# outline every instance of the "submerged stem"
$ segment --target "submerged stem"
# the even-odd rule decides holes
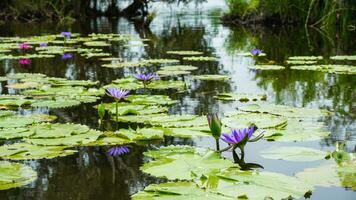
[[[215,138],[216,144],[216,150],[219,151],[220,151],[219,138]]]
[[[116,99],[116,129],[118,129],[118,102]]]

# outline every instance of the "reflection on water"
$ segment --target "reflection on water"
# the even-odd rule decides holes
[[[269,60],[273,60],[277,63],[283,63],[287,57],[297,55],[321,55],[350,54],[356,51],[356,38],[354,33],[325,33],[312,29],[308,31],[294,27],[248,27],[230,28],[219,25],[219,14],[226,6],[216,1],[210,1],[202,4],[181,5],[177,8],[163,4],[154,4],[153,8],[158,10],[158,16],[148,29],[122,18],[113,20],[105,18],[99,18],[88,21],[78,22],[69,27],[58,25],[52,23],[28,24],[9,23],[0,25],[0,36],[28,36],[37,34],[56,33],[65,30],[82,33],[122,33],[150,39],[149,45],[144,47],[140,46],[131,47],[113,46],[109,49],[115,57],[120,57],[128,61],[144,58],[170,58],[165,52],[169,50],[192,50],[203,51],[207,55],[219,56],[219,62],[192,63],[200,68],[192,74],[229,74],[232,78],[230,83],[192,81],[188,94],[168,94],[179,102],[170,109],[171,114],[202,114],[210,111],[223,112],[234,110],[241,103],[224,103],[215,100],[211,97],[218,92],[263,92],[267,94],[271,103],[298,106],[323,108],[336,112],[327,122],[328,127],[332,133],[331,137],[319,142],[310,142],[302,144],[327,150],[332,148],[337,140],[346,142],[346,151],[355,152],[356,138],[356,104],[356,80],[353,76],[328,74],[323,73],[285,70],[280,72],[256,71],[246,68],[254,63],[252,58],[237,56],[237,52],[247,51],[255,47],[262,49],[267,53]],[[154,148],[157,144],[132,148],[132,153],[114,159],[105,155],[108,148],[78,148],[79,154],[58,159],[25,162],[39,172],[39,178],[33,183],[25,187],[0,192],[0,199],[129,199],[130,195],[144,188],[147,184],[164,181],[144,175],[139,170],[140,165],[148,160],[141,153],[149,148]],[[35,59],[30,67],[17,66],[16,61],[0,61],[0,75],[16,72],[26,72],[43,73],[49,76],[64,77],[70,79],[81,79],[100,80],[102,84],[106,84],[117,78],[144,71],[144,69],[110,69],[101,67],[101,63],[93,59],[87,60],[76,54],[71,61],[63,62],[59,57],[54,59]],[[281,172],[291,175],[308,167],[319,166],[319,162],[288,165],[283,162],[263,159],[258,155],[258,151],[269,146],[269,142],[260,142],[246,147],[246,152],[249,156],[245,162],[262,164],[266,170]],[[35,111],[59,115],[59,122],[76,122],[96,127],[98,119],[92,105],[82,105],[71,109],[37,110]],[[335,195],[341,195],[347,199],[355,199],[355,193],[339,188],[328,189],[318,188],[311,199],[327,199]],[[168,137],[159,145],[182,144],[214,147],[214,139],[183,139]],[[2,82],[1,93],[12,93],[15,91],[8,90]],[[225,156],[232,158],[228,152]],[[184,79],[190,81],[189,76]]]

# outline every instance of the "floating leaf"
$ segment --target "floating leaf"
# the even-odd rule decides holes
[[[324,58],[321,56],[291,56],[293,57],[289,57],[288,60],[321,60]]]
[[[18,95],[0,95],[0,105],[2,106],[13,107],[26,106],[31,104],[32,102],[33,101],[29,99],[28,100],[26,96]]]
[[[224,195],[236,198],[240,198],[252,200],[271,199],[285,199],[289,197],[295,198],[299,198],[304,196],[308,192],[312,189],[312,186],[294,177],[289,176],[278,173],[262,171],[263,172],[255,171],[242,171],[232,168],[224,171],[217,175],[219,178],[216,184],[216,186],[207,190],[212,192],[224,194]]]
[[[20,82],[22,83],[17,83],[6,85],[6,87],[13,89],[24,89],[35,88],[39,86],[40,84],[37,82]]]
[[[85,126],[86,125],[74,124],[68,124],[70,123],[65,124],[55,123],[56,124],[46,123],[45,124],[41,124],[31,127],[31,132],[32,130],[35,134],[30,137],[33,138],[54,138],[71,137],[69,136],[85,133],[89,131],[89,127]]]
[[[203,53],[204,52],[195,51],[168,51],[165,53],[170,54],[183,56],[187,56],[202,55]]]
[[[183,60],[188,61],[204,61],[202,62],[207,61],[218,61],[219,59],[215,57],[203,56],[193,56],[191,57],[183,57]]]
[[[114,87],[129,90],[133,90],[137,89],[144,88],[144,86],[142,82],[140,82],[133,78],[123,78],[125,79],[120,79],[114,80],[112,84],[108,85],[107,84],[104,88]],[[176,81],[170,80],[168,81],[158,80],[149,84],[147,87],[151,89],[182,89],[186,88],[186,83],[182,81]]]
[[[260,100],[263,101],[267,100],[267,95],[262,94],[258,94],[240,93],[235,93],[237,94],[231,93],[220,93],[213,97],[216,99],[227,101],[238,101],[245,102],[252,101],[256,101]]]
[[[0,161],[0,190],[6,190],[12,188],[18,187],[29,184],[37,178],[37,173],[29,167],[23,164],[17,163],[13,163],[5,161]]]
[[[338,56],[334,56],[330,57],[330,59],[335,60],[346,60],[355,61],[356,59],[356,55],[336,55]]]
[[[282,129],[271,129],[265,130],[264,137],[266,139],[270,141],[282,141],[286,142],[297,141],[307,141],[320,140],[320,139],[328,137],[330,134],[330,132],[326,131],[326,127],[325,127],[324,123],[320,122],[300,120],[292,118],[288,118],[287,126]]]
[[[231,200],[235,198],[227,197],[221,194],[217,194],[208,192],[207,191],[196,186],[196,184],[191,182],[167,182],[169,183],[154,184],[148,185],[144,190],[133,195],[132,198],[134,200],[163,200],[167,199],[182,200],[192,199],[197,200],[217,199],[222,200]]]
[[[263,113],[268,113],[272,114],[277,115],[294,118],[317,118],[325,116],[327,116],[330,114],[328,111],[319,109],[309,108],[301,108],[288,106],[271,104],[250,104],[248,105],[244,105],[240,107],[239,106],[239,110],[248,112]]]
[[[171,105],[177,103],[177,100],[172,100],[169,96],[163,95],[130,95],[125,99],[127,100],[134,104],[153,105]]]
[[[9,129],[4,129],[0,130],[0,139],[6,139],[6,140],[10,139],[14,139],[18,138],[27,137],[35,133],[31,131],[30,132],[28,128],[7,128]]]
[[[56,157],[60,157],[64,156],[71,155],[77,152],[78,151],[72,150],[66,150],[65,147],[55,146],[40,146],[24,143],[15,143],[13,144],[0,146],[0,157],[5,159],[16,160],[42,159],[51,159]]]
[[[234,165],[231,161],[221,158],[220,154],[212,151],[208,151],[202,155],[197,152],[188,152],[184,153],[180,152],[167,154],[166,150],[167,149],[163,148],[164,157],[156,158],[158,159],[144,164],[141,168],[142,171],[156,177],[164,177],[170,180],[190,180],[194,179],[200,175],[212,172],[213,171],[218,171],[223,169],[228,168]],[[174,169],[174,173],[172,173],[172,169]],[[161,150],[158,150],[157,154]]]
[[[37,123],[42,122],[47,122],[52,121],[56,119],[56,116],[47,115],[41,114],[32,114],[30,115],[15,115],[1,118],[0,123],[0,128],[12,128],[23,127]]]
[[[325,158],[327,154],[326,152],[310,148],[304,147],[292,146],[288,146],[290,147],[273,147],[266,150],[261,151],[261,156],[265,158],[272,159],[284,160],[298,162],[313,161],[320,160]]]
[[[310,65],[315,64],[318,62],[315,60],[288,60],[285,62],[289,65]]]
[[[268,114],[247,113],[243,113],[236,111],[238,112],[233,112],[225,113],[226,117],[222,119],[222,123],[227,126],[231,128],[244,128],[250,126],[251,124],[255,124],[258,128],[262,129],[267,128],[280,128],[286,126],[288,120],[284,117]]]
[[[249,57],[253,57],[255,56],[250,53],[252,52],[240,52],[235,54],[238,56],[244,56]],[[259,57],[263,57],[267,55],[266,53],[261,53],[257,56]]]
[[[198,68],[194,66],[190,65],[171,65],[169,66],[165,66],[160,68],[160,70],[169,71],[190,71],[197,70]]]
[[[276,65],[255,65],[247,67],[250,69],[259,70],[284,70],[285,68],[284,66]]]
[[[169,110],[165,107],[154,105],[144,105],[129,103],[124,103],[120,102],[119,104],[118,102],[118,115],[145,115],[154,114],[163,113],[168,111]],[[116,103],[106,103],[102,105],[104,105],[105,109],[109,110],[110,114],[115,115],[116,115]]]
[[[122,145],[132,143],[127,137],[124,137],[116,132],[104,132],[97,140],[87,144],[84,146],[99,146],[116,145]]]
[[[200,80],[215,81],[226,81],[231,79],[231,77],[226,75],[219,75],[209,74],[207,75],[197,75],[192,77],[193,79]]]
[[[112,45],[103,41],[90,41],[82,43],[86,46],[90,46],[101,47],[111,46]]]
[[[331,65],[305,65],[295,66],[291,66],[291,69],[298,70],[307,70],[324,72],[328,73],[343,74],[356,74],[356,66],[346,65],[333,65],[329,64]]]
[[[204,137],[211,137],[212,135],[209,128],[207,126],[205,127],[199,127],[181,128],[165,128],[164,131],[164,135],[171,136],[179,138],[185,138]]]
[[[125,137],[132,141],[152,140],[156,140],[163,139],[163,130],[156,128],[141,128],[143,129],[138,128],[137,130],[127,129],[121,129],[117,132],[123,137]]]
[[[89,130],[88,132],[69,136],[68,137],[54,138],[40,138],[36,139],[36,138],[25,139],[26,142],[37,145],[48,146],[85,146],[97,140],[102,134],[103,133],[93,130]]]
[[[175,76],[182,75],[186,75],[192,73],[189,71],[170,71],[172,70],[167,71],[163,70],[160,70],[156,72],[158,75],[165,76]]]

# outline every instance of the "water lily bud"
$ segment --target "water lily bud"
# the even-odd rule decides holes
[[[103,118],[105,115],[105,106],[101,103],[102,104],[98,105],[98,114],[100,119],[104,119]]]
[[[213,136],[213,137],[218,138],[220,137],[221,133],[221,125],[222,125],[221,121],[218,116],[217,114],[208,114],[207,117],[209,125],[209,127]]]

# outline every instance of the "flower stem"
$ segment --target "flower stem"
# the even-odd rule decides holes
[[[118,129],[118,102],[116,99],[116,129]]]
[[[216,150],[219,151],[220,151],[219,140],[219,138],[215,138],[216,144]]]

